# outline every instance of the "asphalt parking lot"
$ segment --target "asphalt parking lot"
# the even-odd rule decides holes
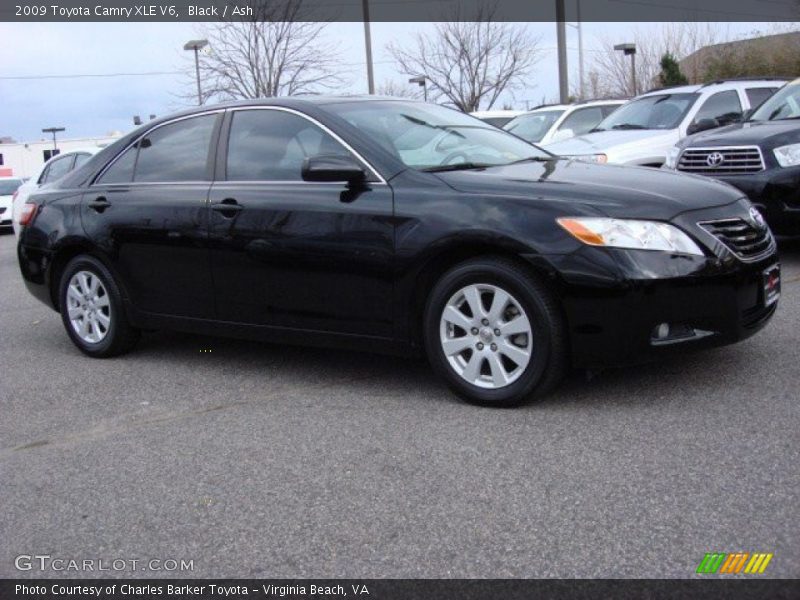
[[[105,361],[86,359],[67,339],[58,316],[27,294],[18,273],[13,235],[0,235],[0,461],[0,577],[89,576],[93,573],[18,571],[13,562],[19,554],[46,554],[67,559],[192,559],[195,570],[169,576],[226,577],[691,577],[705,552],[774,552],[766,577],[800,577],[800,545],[800,242],[782,243],[783,296],[776,316],[764,331],[744,343],[638,368],[605,372],[590,381],[574,373],[551,398],[516,410],[482,409],[461,404],[437,381],[424,362],[337,351],[313,350],[161,332],[146,335],[132,355]],[[165,576],[159,572],[123,571],[117,575]]]

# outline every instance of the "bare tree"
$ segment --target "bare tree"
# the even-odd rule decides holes
[[[343,83],[340,71],[340,62],[336,48],[321,41],[320,35],[329,23],[322,21],[314,21],[303,5],[303,0],[248,0],[237,5],[252,8],[252,16],[227,20],[201,27],[199,33],[209,40],[209,52],[200,55],[200,74],[202,82],[204,102],[213,99],[221,100],[254,98],[314,93],[331,89]]]
[[[429,99],[445,98],[461,110],[467,112],[492,107],[504,91],[512,91],[518,88],[540,58],[539,39],[531,36],[524,27],[516,24],[494,21],[496,5],[480,4],[471,21],[462,21],[459,7],[435,26],[435,32],[430,35],[419,33],[414,36],[410,48],[391,43],[386,47],[397,63],[400,71],[407,75],[423,75],[428,78]]]
[[[379,85],[376,91],[377,95],[389,96],[401,98],[422,98],[423,94],[417,85],[405,84],[399,84],[394,80],[386,79],[383,83]]]
[[[592,86],[605,95],[631,95],[635,92],[632,88],[630,58],[613,49],[614,45],[622,41],[633,41],[636,45],[636,66],[637,94],[657,84],[661,58],[668,53],[680,60],[690,55],[701,47],[717,43],[727,37],[727,33],[718,31],[717,24],[685,22],[687,23],[664,23],[660,31],[634,29],[631,36],[632,40],[621,40],[606,37],[600,40],[600,48],[596,55],[591,69],[596,75],[596,79]],[[697,81],[700,76],[700,66],[691,60],[682,68],[690,82]]]

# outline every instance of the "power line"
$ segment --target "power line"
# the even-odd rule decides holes
[[[183,74],[185,71],[154,71],[150,72],[126,73],[95,73],[73,74],[54,74],[26,76],[0,76],[0,80],[24,80],[49,79],[93,78],[131,76],[151,76],[172,75]]]

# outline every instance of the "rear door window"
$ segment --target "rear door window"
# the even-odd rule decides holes
[[[50,183],[56,181],[68,173],[72,169],[72,165],[74,161],[74,155],[68,155],[53,161],[47,168],[40,180],[39,184]]]

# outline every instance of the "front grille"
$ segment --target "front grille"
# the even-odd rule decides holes
[[[684,150],[679,159],[677,169],[681,171],[710,175],[753,173],[765,170],[763,159],[759,147],[752,146],[750,147],[691,148]]]
[[[761,228],[755,226],[740,218],[730,218],[699,223],[701,227],[717,239],[742,260],[749,261],[756,260],[769,253],[774,249],[774,240],[767,226]]]

